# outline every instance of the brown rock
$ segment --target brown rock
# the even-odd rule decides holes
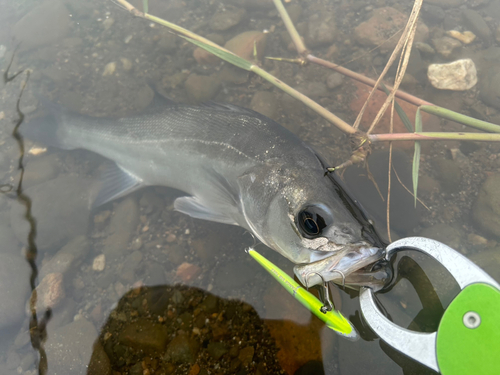
[[[221,61],[218,57],[211,53],[200,47],[198,47],[194,50],[193,55],[193,56],[199,65],[215,65],[217,64]]]
[[[257,60],[260,61],[263,56],[266,44],[267,35],[259,31],[248,31],[240,34],[231,39],[226,43],[224,47],[239,56],[250,61],[254,61],[254,43],[257,53]]]
[[[155,324],[148,320],[144,319],[138,319],[137,321],[128,323],[121,331],[118,340],[123,345],[128,346],[146,353],[162,353],[164,350],[168,340],[166,327],[160,324]]]
[[[184,282],[188,282],[194,279],[199,275],[201,274],[201,268],[193,264],[188,263],[184,262],[177,268],[176,275],[178,277]]]
[[[402,32],[401,29],[405,27],[408,19],[408,16],[390,7],[384,7],[375,10],[372,17],[369,20],[362,23],[355,28],[355,35],[358,42],[363,45],[372,47],[376,46],[380,46],[380,52],[385,53],[393,50],[397,43]],[[429,37],[429,31],[426,25],[419,21],[415,36],[415,43],[419,42],[423,42]]]

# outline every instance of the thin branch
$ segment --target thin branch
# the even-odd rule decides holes
[[[302,39],[296,29],[288,14],[288,13],[280,0],[273,0],[274,3],[280,15],[291,38],[296,47],[297,51],[300,56],[304,56],[308,51]]]

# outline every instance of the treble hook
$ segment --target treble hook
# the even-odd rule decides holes
[[[309,289],[308,283],[308,279],[311,275],[315,274],[319,276],[323,282],[323,286],[322,287],[318,286],[319,299],[320,299],[323,304],[323,305],[320,309],[321,312],[325,314],[329,311],[330,311],[334,309],[334,305],[330,298],[328,286],[328,282],[325,281],[322,275],[316,272],[312,272],[308,274],[307,274],[305,278],[306,284],[306,288]]]

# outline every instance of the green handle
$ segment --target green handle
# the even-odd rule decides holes
[[[491,285],[477,283],[468,286],[459,293],[446,310],[441,320],[437,333],[436,347],[438,363],[440,371],[443,375],[467,375],[471,374],[492,375],[500,375],[500,291]]]

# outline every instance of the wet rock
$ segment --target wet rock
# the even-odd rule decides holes
[[[219,360],[222,356],[228,352],[228,350],[226,344],[222,342],[210,342],[207,347],[207,350],[211,357],[212,357],[216,360]]]
[[[462,180],[462,172],[460,167],[458,163],[453,160],[443,159],[438,159],[434,161],[435,163],[436,175],[442,186],[446,192],[451,193],[458,191],[460,188],[460,184]]]
[[[459,248],[463,241],[462,236],[462,232],[460,229],[456,228],[444,223],[439,223],[431,227],[426,228],[418,235],[430,238],[446,244],[451,247],[455,249]]]
[[[23,178],[23,187],[28,188],[37,184],[45,182],[53,179],[57,177],[61,168],[61,164],[58,155],[54,154],[44,155],[29,161],[26,166],[25,171]]]
[[[168,261],[175,266],[179,265],[185,261],[186,249],[183,247],[175,244],[173,245],[168,246],[167,251],[166,249]]]
[[[104,254],[100,254],[94,258],[92,265],[92,270],[99,272],[102,272],[105,268],[105,256]]]
[[[219,12],[214,15],[211,19],[209,24],[211,29],[215,31],[224,31],[229,29],[239,24],[247,12],[243,9],[234,9],[230,10],[227,10],[223,12]]]
[[[416,42],[416,47],[421,53],[425,55],[430,56],[434,55],[437,52],[429,44],[421,42],[417,43]]]
[[[337,34],[335,21],[334,18],[334,14],[327,12],[328,13],[315,14],[310,17],[308,21],[308,31],[306,35],[306,42],[308,46],[315,47],[323,45],[329,45],[333,43]]]
[[[123,267],[120,273],[120,276],[123,281],[131,283],[135,281],[135,271],[138,266],[142,260],[142,253],[138,251],[134,251],[134,252],[130,254],[126,257],[124,262]]]
[[[480,82],[479,86],[480,90],[480,97],[483,102],[488,105],[496,108],[500,110],[500,66],[495,66],[490,68],[483,72]]]
[[[472,211],[474,223],[482,230],[489,234],[500,237],[500,174],[493,174],[483,184],[480,190]]]
[[[445,14],[444,10],[440,7],[435,5],[427,4],[423,4],[422,8],[421,13],[423,19],[427,24],[432,25],[440,23],[445,18]]]
[[[386,53],[393,50],[399,40],[398,36],[392,36],[407,24],[408,16],[391,7],[384,7],[375,10],[372,17],[369,20],[362,23],[355,28],[355,36],[357,40],[361,45],[373,47],[380,46],[381,53]],[[426,25],[419,21],[415,36],[415,42],[423,42],[429,37],[429,31]],[[400,35],[401,31],[397,34]]]
[[[11,254],[16,255],[18,254],[21,247],[16,237],[12,233],[10,226],[0,224],[0,234],[1,252],[2,254],[7,253]]]
[[[97,341],[94,346],[92,355],[88,366],[87,375],[110,375],[113,373],[110,361],[101,343]]]
[[[430,82],[436,88],[445,90],[464,91],[469,89],[475,86],[477,82],[477,71],[474,62],[470,59],[463,59],[445,64],[431,64],[428,68],[427,74]]]
[[[322,82],[317,82],[311,81],[313,82],[306,82],[296,87],[295,88],[302,93],[307,96],[313,98],[317,98],[324,97],[330,95],[330,93],[328,92],[326,84]]]
[[[215,77],[211,76],[203,76],[195,74],[191,74],[187,79],[184,86],[188,96],[190,100],[196,103],[204,102],[212,99],[216,96],[219,91],[221,87],[221,83]]]
[[[253,346],[248,346],[242,349],[241,349],[239,353],[238,358],[241,362],[243,366],[248,366],[251,362],[253,359],[254,353],[255,351]]]
[[[224,47],[239,56],[250,61],[254,60],[254,49],[255,47],[257,61],[261,60],[263,56],[266,45],[267,35],[259,31],[247,31],[239,34],[225,43]]]
[[[43,314],[48,309],[54,310],[65,297],[65,290],[63,282],[63,275],[60,273],[50,273],[44,277],[40,283],[36,288],[36,293],[33,293],[31,297],[31,303],[32,305],[36,303],[36,308],[38,312]],[[28,305],[27,311],[29,311],[29,307]]]
[[[274,120],[278,120],[278,102],[276,96],[273,92],[265,91],[257,91],[254,95],[250,104],[250,108],[257,112],[258,112]]]
[[[85,236],[81,235],[74,238],[57,252],[48,262],[44,263],[40,270],[40,279],[51,273],[57,273],[66,274],[76,269],[87,256],[91,246],[89,241]]]
[[[165,326],[160,324],[155,324],[145,318],[141,318],[136,321],[128,323],[124,326],[119,334],[118,340],[121,345],[130,347],[136,350],[147,354],[162,353],[165,349],[168,339],[167,330]]]
[[[491,42],[492,34],[491,30],[482,17],[479,13],[471,9],[467,9],[462,12],[462,16],[464,21],[465,26],[469,29],[475,34],[477,35],[486,42]]]
[[[192,363],[196,360],[197,356],[200,346],[198,342],[184,333],[180,333],[172,339],[172,341],[168,344],[166,352],[166,357],[170,359],[173,363]]]
[[[200,47],[197,47],[193,52],[193,56],[199,65],[215,65],[219,63],[221,61],[218,57],[211,53]]]
[[[337,72],[334,72],[327,76],[326,83],[328,88],[330,89],[334,89],[342,85],[344,80],[344,79],[343,75]]]
[[[427,2],[430,4],[444,8],[452,8],[457,7],[463,4],[466,0],[428,0]]]
[[[24,307],[30,288],[29,281],[31,270],[26,260],[20,256],[2,252],[0,255],[0,301],[5,301],[0,306],[0,329],[13,326],[19,322],[24,318]]]
[[[185,262],[181,264],[177,268],[176,272],[176,276],[179,278],[184,282],[188,282],[193,280],[200,275],[202,271],[201,268],[194,264],[188,263],[189,262]]]
[[[79,235],[86,234],[88,226],[90,208],[89,189],[91,182],[87,179],[80,178],[73,176],[61,176],[55,179],[36,185],[25,190],[25,194],[32,200],[32,215],[37,221],[37,232],[36,243],[39,250],[53,251],[59,248],[62,244]],[[29,231],[29,224],[24,217],[25,211],[24,205],[14,203],[11,208],[11,225],[16,236],[20,241],[26,243]]]
[[[94,341],[97,337],[97,332],[93,324],[82,318],[67,325],[55,330],[52,335],[49,335],[45,343],[45,347],[47,358],[49,364],[48,375],[68,374],[75,375],[82,375],[87,374],[87,369],[93,353],[93,347]]]
[[[115,209],[113,217],[111,218],[108,230],[109,236],[105,238],[102,250],[108,260],[111,260],[123,256],[131,238],[136,230],[139,220],[139,208],[135,198],[129,197],[119,203]]]
[[[458,32],[460,31],[454,30],[450,30],[446,32],[446,34],[456,39],[465,44],[469,44],[473,42],[475,40],[476,36],[475,34],[470,31]]]
[[[68,10],[62,1],[57,0],[44,2],[40,5],[31,9],[28,13],[15,24],[13,30],[13,35],[16,41],[16,44],[20,44],[22,49],[29,49],[39,47],[44,45],[56,43],[65,37],[70,30],[71,22],[71,17]]]
[[[437,52],[442,56],[446,58],[450,57],[455,50],[461,48],[462,45],[461,42],[453,38],[446,36],[442,37],[441,37],[433,39],[432,42]]]

